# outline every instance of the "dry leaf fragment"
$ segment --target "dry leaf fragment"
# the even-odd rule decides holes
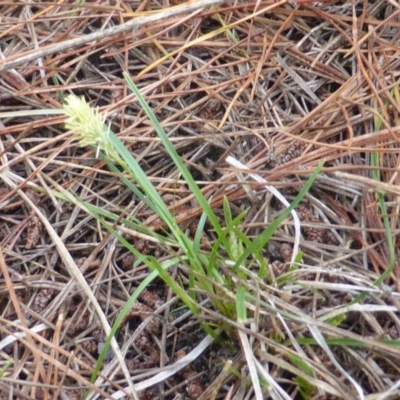
[[[42,223],[39,218],[36,214],[31,214],[27,226],[27,239],[25,247],[27,250],[32,249],[36,247],[40,239],[40,235],[42,228]]]
[[[32,310],[40,314],[47,306],[53,297],[56,290],[52,289],[46,288],[40,290],[34,299],[32,305]]]

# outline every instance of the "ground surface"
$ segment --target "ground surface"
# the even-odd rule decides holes
[[[250,1],[208,2],[205,8],[193,3],[182,13],[184,2],[134,1],[35,3],[3,2],[0,8],[0,268],[0,399],[82,399],[90,388],[89,398],[132,397],[129,385],[142,383],[191,353],[194,361],[137,395],[142,399],[232,399],[259,398],[250,379],[249,363],[239,331],[248,336],[252,354],[262,367],[262,399],[399,399],[399,266],[397,261],[399,196],[400,40],[400,9],[396,1],[337,1],[321,3]],[[116,215],[132,215],[152,230],[164,231],[159,220],[96,155],[93,148],[77,146],[76,133],[64,129],[65,115],[43,114],[43,110],[61,108],[67,93],[82,96],[102,113],[111,127],[140,164],[190,239],[194,237],[202,212],[122,76],[128,71],[218,216],[223,220],[222,199],[227,196],[234,216],[249,209],[240,227],[249,239],[255,238],[284,208],[263,184],[226,162],[228,154],[279,190],[290,203],[322,159],[325,165],[297,210],[301,224],[303,260],[289,271],[295,233],[293,219],[287,218],[261,253],[268,261],[266,279],[249,278],[248,284],[258,295],[250,320],[240,326],[222,317],[210,304],[208,293],[197,292],[196,299],[202,306],[202,318],[221,328],[221,342],[210,342],[198,354],[193,351],[208,339],[200,323],[159,278],[143,291],[115,334],[124,359],[125,372],[111,350],[102,364],[97,387],[89,382],[106,337],[104,326],[81,284],[75,279],[66,261],[71,255],[110,326],[149,270],[82,208],[58,196],[65,191]],[[174,256],[167,248],[116,221],[122,236],[143,254],[165,261]],[[201,248],[204,253],[215,238],[213,231],[206,223]],[[188,283],[184,266],[169,271],[185,288]],[[44,214],[55,235],[40,219],[34,205]]]

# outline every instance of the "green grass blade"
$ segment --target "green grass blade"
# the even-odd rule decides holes
[[[323,161],[321,161],[302,189],[290,205],[290,206],[286,208],[282,214],[278,217],[259,235],[257,239],[253,241],[252,245],[248,247],[236,263],[235,268],[244,263],[244,262],[251,254],[258,253],[265,245],[268,241],[274,234],[282,222],[288,217],[291,212],[301,201],[307,193],[311,187],[317,176],[321,170],[323,165]]]
[[[159,276],[159,270],[155,268],[153,272],[152,272],[142,281],[138,287],[133,293],[121,310],[112,327],[110,334],[107,338],[98,359],[91,378],[91,382],[94,383],[97,377],[108,351],[109,350],[112,338],[116,333],[121,324],[134,303],[140,294],[155,278]],[[169,268],[175,264],[178,260],[170,260],[161,266],[160,270],[164,270]]]
[[[204,212],[203,212],[198,223],[193,243],[193,251],[197,254],[200,250],[200,246],[203,233],[207,217],[206,213]]]
[[[5,364],[0,371],[0,379],[4,376],[7,371],[14,362],[14,359],[9,359]]]
[[[152,111],[136,86],[128,74],[124,72],[124,75],[129,87],[135,95],[149,118],[153,127],[156,131],[167,151],[181,173],[189,187],[191,189],[200,205],[207,215],[217,234],[219,236],[221,232],[221,227],[213,210],[208,202],[200,190],[189,171],[184,164]]]
[[[247,313],[246,300],[245,301],[247,290],[245,286],[241,285],[238,289],[236,295],[236,307],[237,317],[238,321],[242,322],[246,321],[247,317]]]

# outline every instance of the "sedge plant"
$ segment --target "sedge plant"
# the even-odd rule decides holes
[[[131,297],[115,322],[110,337],[114,334],[134,301],[149,282],[158,276],[168,285],[194,315],[200,317],[200,312],[196,297],[198,292],[207,294],[215,311],[232,320],[241,322],[246,314],[247,303],[254,297],[243,283],[247,278],[247,271],[257,268],[259,278],[264,278],[266,273],[266,261],[262,254],[264,247],[279,226],[300,202],[311,186],[322,166],[322,162],[309,179],[291,205],[254,240],[247,237],[240,228],[246,211],[233,218],[228,199],[223,200],[224,222],[222,227],[211,205],[211,198],[206,198],[177,152],[147,103],[129,76],[125,74],[126,81],[142,107],[172,160],[203,211],[194,238],[189,238],[182,229],[145,172],[132,154],[112,131],[97,109],[93,109],[84,99],[71,95],[67,96],[64,111],[67,116],[66,128],[77,132],[79,146],[92,146],[97,157],[101,158],[114,173],[118,173],[122,181],[164,224],[165,228],[162,233],[152,231],[130,215],[117,215],[94,205],[81,201],[87,210],[132,253],[136,256],[136,266],[140,263],[146,264],[153,272],[145,283],[140,286]],[[153,237],[162,243],[171,256],[168,261],[162,262],[151,256],[144,256],[125,240],[116,227],[117,222]],[[209,251],[200,249],[200,240],[207,220],[215,232],[216,238]],[[177,265],[186,267],[188,275],[188,287],[184,287],[181,281],[172,279],[167,270]],[[111,338],[109,337],[101,353],[94,378],[108,349]],[[200,318],[200,322],[208,334],[216,337],[213,327]]]

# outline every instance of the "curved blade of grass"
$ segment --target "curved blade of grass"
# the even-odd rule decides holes
[[[252,243],[250,239],[242,232],[238,230],[237,229],[236,235],[246,246],[247,249]],[[259,266],[263,265],[264,263],[264,258],[261,253],[262,252],[256,252],[252,254],[253,258],[255,258],[259,264]]]
[[[238,268],[251,254],[258,253],[265,245],[268,241],[274,234],[282,222],[289,216],[291,212],[301,201],[307,193],[311,187],[317,176],[321,170],[324,163],[322,160],[318,165],[315,170],[299,193],[290,205],[290,206],[286,208],[282,214],[278,217],[253,241],[252,245],[247,248],[242,255],[237,261],[234,268]]]
[[[102,366],[107,354],[110,347],[111,341],[114,336],[119,328],[125,317],[131,308],[133,304],[141,293],[159,274],[157,270],[154,270],[142,281],[138,287],[133,293],[121,310],[112,327],[110,334],[107,338],[98,359],[91,378],[91,383],[94,383]],[[160,267],[164,270],[169,268],[176,263],[176,260],[171,260]]]
[[[124,76],[129,87],[135,95],[144,110],[170,156],[181,173],[189,187],[192,191],[199,204],[207,215],[217,234],[219,236],[222,230],[217,218],[213,210],[201,191],[187,168],[176,151],[157,119],[145,100],[136,86],[128,74],[124,72]]]
[[[99,153],[101,158],[107,165],[111,171],[119,175],[121,181],[145,204],[155,212],[157,212],[155,205],[148,196],[143,193],[128,179],[123,176],[121,176],[121,172],[108,157],[104,153]],[[140,166],[138,167],[134,164],[134,168],[141,168]],[[129,170],[125,172],[129,173]],[[136,180],[136,176],[133,178]],[[119,143],[118,146],[119,148]]]
[[[113,147],[122,158],[122,166],[126,172],[130,173],[133,179],[137,182],[148,197],[148,200],[131,182],[128,186],[136,194],[148,204],[168,227],[176,240],[178,245],[185,253],[190,261],[192,266],[198,271],[202,271],[202,267],[194,250],[192,241],[186,236],[177,223],[175,218],[170,211],[146,174],[132,155],[115,134],[111,132],[109,134],[109,141]],[[204,198],[207,207],[212,210]],[[124,179],[125,184],[130,180]],[[197,186],[192,179],[193,185]],[[197,190],[201,193],[198,187]]]
[[[114,336],[125,317],[140,294],[155,278],[159,276],[159,271],[164,271],[179,262],[179,259],[171,259],[161,265],[154,257],[144,256],[131,245],[120,235],[105,221],[101,217],[97,216],[97,220],[115,237],[122,243],[134,254],[138,257],[141,257],[144,263],[153,270],[140,284],[128,300],[121,310],[112,327],[109,335],[106,340],[103,348],[100,354],[91,378],[91,382],[94,383],[100,370],[110,346],[113,335]]]
[[[194,252],[198,253],[200,250],[200,245],[202,237],[202,235],[204,231],[204,227],[206,222],[207,216],[205,212],[203,212],[198,223],[194,239],[193,244],[193,248]]]
[[[145,201],[147,205],[153,209],[168,226],[173,231],[176,226],[176,222],[174,217],[171,213],[163,200],[153,185],[145,172],[129,151],[120,140],[113,132],[109,132],[109,142],[122,158],[124,170],[132,176],[146,194],[148,198],[147,202],[144,195],[132,184],[127,186],[142,200]],[[129,184],[125,178],[124,183]],[[105,156],[102,157],[105,161]],[[111,166],[108,162],[107,164]]]

